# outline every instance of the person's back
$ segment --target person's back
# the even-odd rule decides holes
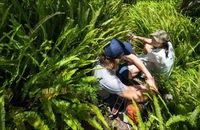
[[[148,97],[142,93],[145,93],[143,92],[156,91],[157,93],[157,89],[153,88],[148,89],[146,86],[140,85],[126,85],[120,81],[120,80],[116,75],[116,71],[118,70],[119,66],[119,61],[121,60],[125,60],[130,62],[136,65],[135,67],[139,69],[145,74],[147,78],[146,81],[149,85],[150,87],[155,86],[155,81],[154,79],[146,68],[141,60],[136,56],[132,54],[132,47],[130,43],[124,42],[124,43],[116,39],[112,39],[108,45],[104,48],[104,54],[103,54],[98,58],[99,62],[98,61],[95,67],[96,67],[100,68],[93,71],[93,75],[97,77],[99,80],[99,85],[103,88],[101,89],[105,90],[111,94],[108,98],[104,98],[104,101],[109,104],[109,106],[114,108],[113,110],[112,108],[112,113],[117,113],[119,109],[116,108],[121,108],[122,104],[124,103],[126,109],[126,105],[125,101],[130,100],[134,100],[138,103],[147,101]],[[101,96],[105,97],[105,91],[101,91]],[[118,99],[124,99],[119,101],[122,103],[118,103]],[[135,119],[138,116],[134,116]]]
[[[103,87],[104,89],[110,93],[117,94],[121,93],[125,91],[126,85],[123,84],[116,75],[111,72],[103,66],[100,64],[98,64],[94,67],[97,67],[101,69],[97,69],[93,71],[93,75],[97,77],[99,80],[99,85]]]
[[[94,74],[99,80],[99,82],[103,89],[104,89],[111,93],[116,94],[122,97],[129,99],[133,99],[137,102],[147,100],[146,96],[142,94],[144,92],[140,91],[137,91],[138,87],[145,87],[141,85],[137,86],[131,86],[123,84],[120,80],[116,75],[116,71],[118,70],[120,60],[125,60],[133,62],[137,67],[141,69],[141,71],[145,74],[147,78],[146,81],[149,85],[150,86],[156,86],[155,81],[140,59],[136,56],[132,54],[132,48],[131,44],[127,43],[124,43],[119,40],[115,39],[112,39],[108,45],[104,47],[104,54],[102,54],[99,58],[99,64],[95,67],[99,67],[103,68],[101,69],[94,70]]]
[[[138,59],[139,58],[143,61],[145,65],[151,73],[158,74],[163,74],[169,77],[173,68],[175,59],[175,55],[173,47],[171,43],[172,42],[169,42],[170,39],[168,33],[163,30],[157,30],[157,31],[151,34],[152,38],[148,38],[137,36],[132,34],[131,37],[137,39],[144,41],[146,43],[144,47],[145,51],[146,54],[142,55],[138,55]]]
[[[166,53],[165,49],[161,48],[155,49],[148,53],[149,54],[143,55],[138,55],[139,58],[143,61],[145,65],[151,73],[158,74],[163,74],[167,76],[170,76],[171,72],[173,68],[175,59],[175,55],[173,47],[171,43],[170,42],[166,43],[168,44],[168,52],[167,56]]]

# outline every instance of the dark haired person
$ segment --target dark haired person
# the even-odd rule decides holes
[[[148,85],[157,91],[157,89],[155,89],[156,84],[154,79],[142,62],[137,56],[132,53],[132,47],[130,43],[124,42],[124,43],[117,39],[111,39],[109,44],[104,48],[104,54],[101,55],[99,59],[99,64],[95,67],[101,67],[104,69],[100,69],[94,70],[94,74],[99,80],[100,85],[108,92],[114,94],[116,94],[122,97],[129,99],[133,99],[137,102],[142,102],[147,100],[147,96],[143,95],[143,91],[147,91],[148,90],[146,86],[140,85],[128,86],[121,82],[119,78],[116,75],[116,73],[119,68],[119,62],[122,60],[128,61],[129,63],[133,64],[142,72],[147,76],[146,81]]]
[[[100,67],[100,69],[97,69],[93,71],[94,75],[99,79],[99,83],[102,87],[103,88],[100,92],[99,90],[100,97],[104,98],[104,103],[108,104],[112,110],[112,115],[116,115],[120,109],[126,109],[127,112],[129,117],[133,120],[133,122],[137,124],[137,119],[136,110],[134,106],[132,105],[128,105],[129,101],[124,99],[134,100],[138,103],[138,107],[141,108],[141,112],[143,110],[143,106],[141,103],[147,102],[148,98],[144,93],[144,92],[155,91],[157,92],[157,87],[154,79],[142,62],[137,56],[132,53],[132,47],[130,43],[124,42],[119,41],[121,40],[115,39],[111,39],[109,44],[104,48],[104,52],[99,58],[99,63],[97,63],[96,67]],[[123,60],[127,61],[131,64],[135,65],[135,68],[144,73],[146,77],[146,80],[147,84],[151,87],[149,87],[142,85],[129,85],[122,82],[116,74],[119,68],[119,63]],[[121,119],[127,123],[127,122],[126,118]]]

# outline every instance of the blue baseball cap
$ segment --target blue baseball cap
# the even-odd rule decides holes
[[[126,42],[124,42],[124,43],[117,39],[111,39],[109,44],[106,46],[105,45],[104,52],[105,56],[111,59],[113,59],[118,58],[122,56],[131,54],[132,52],[132,47],[130,43]]]

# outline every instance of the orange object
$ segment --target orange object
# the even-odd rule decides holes
[[[130,119],[136,124],[138,123],[138,118],[136,112],[136,107],[133,105],[131,104],[127,106],[127,114]],[[141,112],[142,108],[142,107],[139,103],[138,107],[140,110]]]

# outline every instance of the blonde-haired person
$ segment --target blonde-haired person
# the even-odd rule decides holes
[[[138,55],[138,59],[139,57],[143,62],[149,71],[154,74],[159,76],[161,74],[166,76],[169,77],[172,71],[174,64],[175,59],[175,55],[174,50],[172,44],[169,40],[170,40],[169,34],[166,31],[162,30],[157,30],[157,31],[151,34],[151,38],[147,38],[131,34],[130,37],[136,39],[141,40],[145,42],[144,49],[145,54],[143,55]]]
[[[175,55],[173,47],[170,41],[168,40],[170,40],[169,36],[167,32],[163,30],[157,30],[157,31],[151,34],[151,38],[147,38],[131,34],[128,35],[132,38],[141,40],[145,42],[144,49],[145,54],[143,55],[137,55],[143,62],[144,64],[153,75],[159,80],[160,76],[162,75],[168,77],[170,76],[174,65],[175,59]],[[137,67],[133,65],[128,65],[130,66],[124,66],[120,68],[119,69],[117,73],[118,76],[123,83],[127,83],[131,79],[137,75],[137,76],[142,77],[140,71]],[[165,94],[167,93],[163,90],[160,90],[161,93],[163,93],[164,98],[169,100],[173,99],[173,96],[170,94]]]
[[[143,94],[144,91],[149,91],[146,86],[140,85],[129,85],[131,86],[126,85],[120,81],[120,80],[116,75],[116,71],[117,71],[119,67],[119,61],[124,60],[128,61],[133,64],[142,72],[146,75],[147,79],[146,81],[149,86],[156,86],[155,80],[154,79],[142,62],[137,56],[132,53],[132,47],[130,43],[124,42],[124,43],[117,39],[111,39],[109,44],[104,48],[104,54],[101,55],[99,59],[100,63],[95,67],[99,67],[103,68],[101,69],[94,70],[94,74],[99,80],[100,85],[108,92],[114,94],[116,94],[122,97],[129,99],[133,99],[137,102],[143,102],[147,100],[148,98],[144,95]],[[156,87],[152,87],[153,91],[158,91],[154,88]]]

